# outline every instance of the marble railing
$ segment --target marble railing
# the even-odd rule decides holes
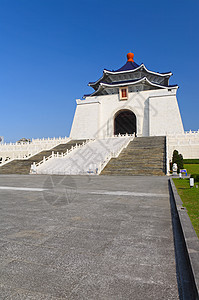
[[[0,163],[1,165],[6,163],[11,160],[16,159],[26,159],[36,154],[41,151],[46,150],[48,150],[62,143],[66,143],[71,139],[67,137],[60,137],[58,138],[50,138],[36,139],[32,139],[32,141],[25,143],[27,142],[19,143],[20,142],[12,143],[5,143],[0,145],[0,159],[1,159]]]
[[[123,149],[127,147],[130,142],[131,141],[135,138],[135,134],[126,134],[124,135],[116,135],[113,137],[129,137],[129,139],[126,139],[123,144],[118,147],[118,148],[113,151],[110,152],[108,156],[107,156],[103,162],[101,162],[97,168],[97,174],[99,175],[111,159],[114,158],[118,157],[119,155],[123,150]]]
[[[196,135],[195,134],[199,135],[199,129],[196,131],[191,131],[193,130],[185,131],[186,136],[187,135],[194,135],[192,134]]]

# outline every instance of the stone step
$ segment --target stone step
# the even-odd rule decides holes
[[[130,171],[134,172],[134,171],[136,172],[141,171],[145,172],[158,171],[163,171],[163,168],[152,167],[150,168],[151,167],[147,168],[144,167],[140,168],[134,168],[128,167],[130,168],[125,167],[127,168],[117,169],[117,168],[113,170],[114,169],[106,169],[105,172],[113,172],[111,171],[118,172],[123,172]]]
[[[162,157],[149,158],[151,157],[136,157],[138,158],[134,157],[132,160],[129,155],[126,159],[123,155],[123,157],[118,159],[117,161],[118,163],[123,162],[125,161],[129,163],[144,162],[154,162],[163,161],[164,159],[163,155]]]
[[[152,153],[158,154],[156,153],[163,153],[164,151],[164,149],[156,148],[138,148],[136,149],[130,146],[131,147],[129,147],[125,149],[124,148],[124,153],[135,153],[135,154],[139,153],[140,154],[149,153],[153,154]]]
[[[124,169],[128,168],[135,169],[144,168],[142,169],[155,168],[153,169],[158,168],[163,168],[164,166],[164,164],[160,164],[162,163],[158,164],[136,164],[138,165],[134,164],[116,164],[108,166],[108,164],[106,169]]]
[[[114,172],[104,172],[99,175],[111,175],[109,176],[116,175],[124,175],[128,176],[135,175],[152,175],[163,176],[165,175],[165,171],[164,170],[160,170],[148,171],[140,169],[141,170],[129,170]]]
[[[164,157],[165,153],[155,154],[154,153],[150,154],[151,153],[143,154],[136,154],[132,153],[132,155],[129,153],[122,153],[121,156],[118,157],[121,159],[130,157],[128,158],[131,160],[137,160],[137,158],[156,159],[160,158],[162,159]]]
[[[121,170],[117,172],[105,172],[102,174],[100,175],[108,175],[125,176],[142,175],[150,175],[163,176],[166,174],[162,171],[164,170],[154,170],[148,171],[140,169],[136,170],[129,170],[121,171]]]
[[[164,148],[150,147],[145,148],[147,147],[138,148],[140,147],[135,148],[132,146],[134,145],[130,146],[129,145],[128,149],[124,149],[127,151],[132,151],[136,153],[137,152],[142,153],[147,152],[151,152],[152,148],[153,150],[153,151],[157,153],[158,152],[164,152]]]
[[[118,158],[120,159],[115,158],[115,159],[110,161],[110,164],[119,165],[120,164],[129,164],[136,165],[134,164],[152,163],[156,164],[159,163],[163,163],[165,160],[162,158],[164,157],[156,159],[144,158],[143,159],[141,158],[136,159],[136,158],[133,160],[129,159],[131,158],[129,156],[128,158],[124,160],[125,159]]]
[[[155,154],[164,153],[164,149],[154,148],[153,147],[153,151],[152,153],[152,148],[140,148],[142,149],[138,148],[136,149],[129,147],[128,149],[124,149],[124,152],[125,154],[129,152],[130,153],[141,154],[150,153],[150,154],[154,153]]]
[[[165,137],[142,137],[140,138],[136,138],[131,142],[129,144],[120,154],[118,158],[111,159],[107,165],[101,173],[103,175],[161,175],[165,175],[166,166],[165,145],[165,141],[166,143]]]
[[[165,156],[163,154],[161,155],[150,155],[152,156],[148,155],[131,155],[133,156],[127,155],[128,156],[123,155],[120,157],[118,157],[118,161],[120,161],[124,160],[133,162],[141,160],[139,161],[154,161],[163,160]]]

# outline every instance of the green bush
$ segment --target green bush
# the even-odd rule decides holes
[[[196,182],[199,182],[199,174],[191,174],[191,176],[189,177],[194,178],[195,183]]]
[[[199,159],[184,159],[184,164],[199,164]]]

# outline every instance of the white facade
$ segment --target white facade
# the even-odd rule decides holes
[[[88,84],[94,89],[92,94],[85,97],[85,100],[76,100],[77,104],[76,110],[70,134],[70,139],[94,139],[111,137],[119,133],[116,129],[117,117],[123,111],[133,112],[135,121],[131,121],[137,124],[133,127],[133,132],[126,131],[129,134],[136,133],[137,137],[156,136],[167,136],[167,162],[172,158],[173,150],[178,150],[186,158],[199,158],[199,133],[185,133],[178,105],[176,94],[178,89],[177,85],[169,85],[169,79],[173,73],[159,73],[148,70],[144,64],[138,65],[133,61],[134,53],[127,53],[127,63],[121,68],[115,71],[103,70],[103,76],[96,81]],[[122,97],[122,89],[127,89]]]
[[[70,138],[74,139],[89,138],[102,138],[114,136],[114,121],[116,113],[121,110],[130,110],[136,115],[137,136],[160,136],[170,134],[183,134],[184,131],[176,96],[177,88],[165,88],[161,89],[133,92],[128,92],[128,100],[120,100],[118,94],[87,97],[85,100],[76,100],[77,106],[74,118],[70,135]]]
[[[159,73],[148,70],[144,64],[138,65],[134,62],[132,53],[127,53],[127,63],[121,68],[115,71],[103,70],[103,76],[96,81],[88,84],[94,89],[92,94],[85,96],[84,100],[76,99],[77,105],[69,138],[33,140],[30,144],[6,144],[0,145],[0,164],[6,163],[10,160],[18,158],[25,159],[43,150],[50,149],[59,144],[68,142],[71,139],[104,139],[113,137],[115,135],[128,134],[140,137],[155,136],[167,136],[167,166],[172,157],[173,150],[177,150],[182,154],[184,158],[199,158],[199,132],[194,132],[184,133],[183,126],[176,96],[178,86],[169,85],[169,79],[173,73]],[[118,123],[117,119],[124,111],[129,115],[134,116],[127,122],[132,122],[133,126],[129,126],[128,130],[121,132],[120,128],[116,130]],[[125,121],[121,117],[120,122]],[[123,116],[127,120],[128,116]]]

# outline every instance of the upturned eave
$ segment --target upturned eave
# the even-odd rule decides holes
[[[119,71],[110,71],[105,69],[104,68],[102,77],[101,77],[95,82],[89,82],[88,85],[95,89],[97,91],[98,89],[94,87],[98,84],[102,84],[100,83],[104,80],[105,76],[110,74],[111,75],[120,74],[131,73],[135,73],[135,72],[143,69],[144,70],[148,73],[154,75],[162,77],[169,77],[173,75],[172,72],[162,73],[160,73],[148,70],[146,66],[142,63],[141,65],[136,68],[131,70]]]
[[[161,88],[161,89],[176,88],[177,90],[178,86],[179,85],[166,86],[159,84],[151,82],[147,77],[144,77],[140,79],[135,81],[130,82],[130,81],[124,83],[110,84],[101,82],[99,85],[98,89],[91,94],[90,93],[89,97],[94,96],[103,89],[107,87],[107,88],[120,87],[131,86],[136,85],[142,83],[146,83],[154,87]]]

